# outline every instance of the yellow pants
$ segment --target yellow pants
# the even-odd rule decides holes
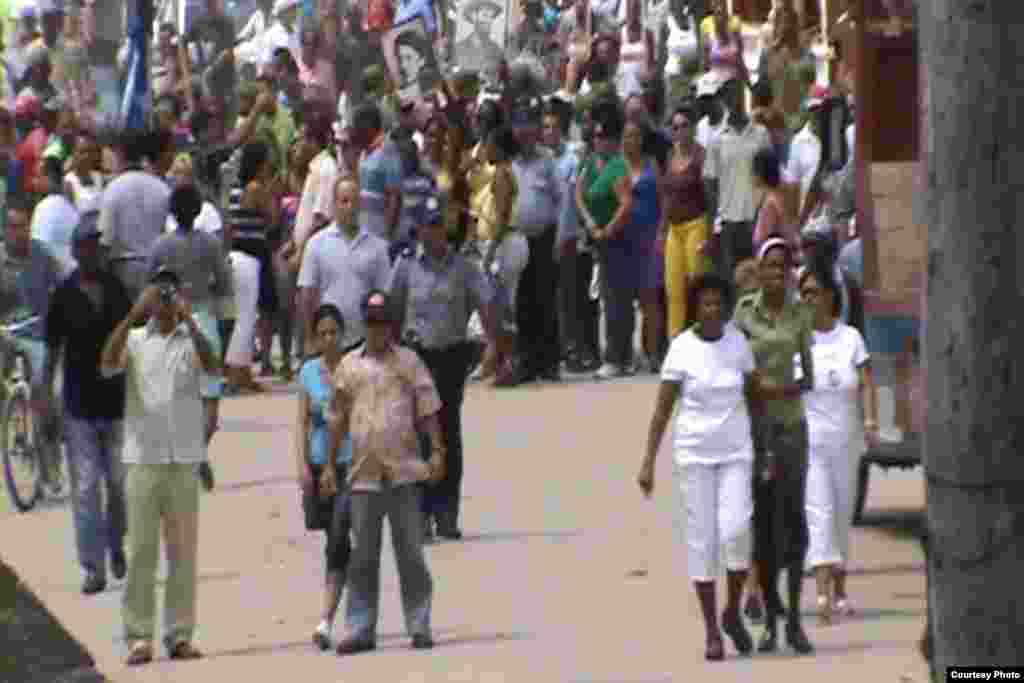
[[[670,340],[682,331],[686,319],[687,295],[687,283],[688,279],[707,270],[707,259],[698,253],[700,245],[708,239],[707,221],[702,217],[688,222],[669,225],[665,247],[665,285],[667,301],[668,333]]]

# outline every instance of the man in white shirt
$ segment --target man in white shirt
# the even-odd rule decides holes
[[[329,303],[336,306],[344,318],[345,328],[342,344],[346,348],[355,348],[365,339],[365,329],[361,308],[362,302],[371,290],[386,288],[390,280],[391,262],[388,253],[388,243],[358,224],[359,196],[358,182],[352,176],[343,176],[335,182],[335,220],[331,225],[317,233],[307,243],[298,277],[297,284],[301,291],[300,296],[307,345],[315,338],[310,325],[314,311],[322,304]]]
[[[130,531],[131,559],[123,601],[125,637],[129,650],[127,664],[134,667],[152,661],[155,629],[155,590],[161,532],[166,539],[168,564],[164,604],[164,642],[171,659],[195,659],[201,656],[191,643],[195,627],[199,496],[196,467],[206,459],[204,408],[200,396],[200,373],[215,373],[218,363],[211,346],[191,315],[191,307],[179,292],[181,281],[173,271],[160,269],[145,288],[130,312],[106,341],[101,358],[101,370],[105,377],[126,373],[123,461],[126,468],[125,490],[128,527]]]
[[[707,73],[698,80],[696,94],[698,106],[703,115],[698,123],[696,133],[696,140],[703,149],[707,150],[728,124],[729,114],[718,96],[721,88],[724,83],[719,75],[712,73]]]
[[[37,204],[33,212],[31,226],[32,236],[47,245],[60,262],[62,270],[61,277],[65,278],[73,272],[77,265],[72,254],[72,236],[79,222],[79,213],[63,193],[62,173],[63,169],[60,160],[54,157],[44,157],[41,161],[42,171],[40,175],[46,188],[46,197]]]
[[[262,54],[260,66],[266,66],[272,63],[275,51],[280,48],[286,48],[294,55],[299,54],[299,37],[296,28],[300,4],[299,0],[276,0],[273,9],[274,22],[263,36]]]
[[[766,128],[750,120],[748,115],[738,106],[741,93],[738,80],[731,80],[722,86],[720,96],[731,115],[727,119],[728,125],[708,149],[704,165],[704,176],[709,209],[715,236],[715,267],[721,276],[731,281],[736,264],[753,256],[753,229],[759,208],[759,200],[754,187],[752,161],[759,150],[772,147],[772,140]]]

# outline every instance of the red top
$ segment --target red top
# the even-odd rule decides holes
[[[674,159],[670,159],[664,178],[664,190],[663,195],[665,216],[668,222],[675,224],[691,221],[704,215],[707,210],[702,174],[705,152],[698,144],[695,148],[687,165],[681,169]]]

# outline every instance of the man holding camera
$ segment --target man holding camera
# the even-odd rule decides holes
[[[202,655],[191,643],[195,622],[199,493],[195,467],[206,458],[204,409],[200,395],[201,375],[215,372],[218,362],[208,341],[192,317],[190,304],[179,292],[181,281],[175,272],[163,267],[155,274],[130,311],[106,342],[101,358],[101,371],[108,377],[125,372],[126,393],[123,455],[128,526],[130,530],[131,560],[123,601],[125,635],[129,650],[127,665],[135,666],[151,662],[153,655],[155,588],[161,527],[167,544],[168,571],[165,586],[164,643],[171,659],[196,659]]]

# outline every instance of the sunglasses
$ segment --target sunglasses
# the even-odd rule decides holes
[[[671,127],[674,130],[679,130],[686,129],[692,127],[692,125],[688,120],[681,123],[673,123]]]

